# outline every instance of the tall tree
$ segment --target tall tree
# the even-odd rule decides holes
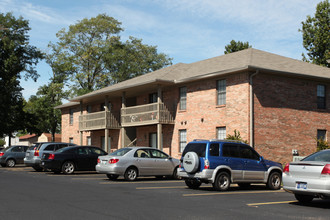
[[[317,4],[315,15],[314,17],[308,16],[305,22],[302,22],[302,29],[299,29],[303,36],[303,44],[304,48],[308,51],[307,54],[308,58],[302,53],[303,60],[309,62],[317,64],[323,66],[330,67],[329,59],[330,61],[330,5],[329,0],[325,0]]]
[[[108,85],[134,76],[143,74],[151,69],[152,70],[171,64],[171,60],[166,55],[157,53],[156,48],[141,44],[141,40],[131,38],[126,42],[121,42],[119,34],[122,30],[120,22],[115,19],[104,14],[99,15],[89,19],[85,18],[76,24],[70,26],[68,30],[63,29],[57,33],[58,42],[49,44],[51,51],[50,55],[57,66],[61,67],[61,72],[57,73],[71,78],[73,95],[80,95]]]
[[[230,43],[231,44],[226,45],[225,48],[224,54],[226,54],[236,52],[242,50],[247,49],[252,47],[252,45],[249,45],[249,42],[244,42],[232,40]]]
[[[10,13],[5,13],[7,14],[0,13],[0,121],[2,122],[0,128],[0,136],[7,135],[11,136],[13,132],[22,129],[25,121],[24,119],[28,117],[23,110],[24,102],[21,92],[22,88],[19,81],[23,75],[25,79],[32,78],[35,82],[39,75],[36,72],[35,67],[39,60],[43,58],[43,54],[35,47],[29,44],[29,37],[27,34],[30,29],[28,21],[23,19],[22,17],[16,18]]]

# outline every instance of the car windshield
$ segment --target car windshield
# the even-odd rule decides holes
[[[133,149],[130,148],[122,148],[118,150],[117,150],[110,154],[108,155],[113,156],[122,156],[126,154],[127,153]]]
[[[328,150],[324,151],[317,152],[303,159],[302,161],[315,161],[330,162],[330,151]]]
[[[206,143],[189,143],[185,148],[183,152],[182,157],[184,157],[187,152],[191,152],[192,151],[196,153],[199,157],[205,157],[206,145]]]

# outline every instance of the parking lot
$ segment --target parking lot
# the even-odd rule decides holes
[[[166,179],[158,180],[152,177],[148,178],[140,178],[132,183],[120,178],[116,181],[111,181],[103,174],[98,174],[94,172],[78,172],[72,175],[54,174],[50,172],[37,172],[30,168],[22,166],[11,168],[0,168],[0,192],[1,200],[0,211],[1,219],[86,219],[226,219],[329,219],[330,201],[315,199],[310,205],[301,205],[295,200],[294,196],[281,190],[275,191],[268,190],[264,185],[252,185],[248,190],[243,190],[233,184],[229,191],[223,192],[214,191],[211,186],[203,184],[198,190],[189,189],[182,180],[174,180]]]

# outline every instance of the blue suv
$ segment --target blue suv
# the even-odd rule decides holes
[[[188,143],[183,152],[180,166],[178,169],[178,176],[184,179],[186,184],[189,188],[196,189],[203,183],[212,183],[215,190],[224,191],[228,189],[231,183],[236,183],[241,187],[247,188],[252,183],[265,183],[267,187],[273,190],[277,190],[281,188],[282,168],[282,164],[272,161],[266,160],[261,156],[250,146],[241,142],[226,140],[195,140],[189,143]]]

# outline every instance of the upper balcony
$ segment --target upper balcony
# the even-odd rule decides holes
[[[119,129],[120,127],[119,118],[119,113],[115,114],[113,112],[107,111],[100,111],[102,112],[89,113],[84,115],[80,115],[79,118],[79,130],[82,131],[96,130],[103,129]]]
[[[150,104],[142,105],[123,108],[121,110],[121,123],[122,127],[138,126],[156,124],[160,123],[163,124],[173,124],[174,122],[173,114],[168,110],[164,103],[152,103]]]

